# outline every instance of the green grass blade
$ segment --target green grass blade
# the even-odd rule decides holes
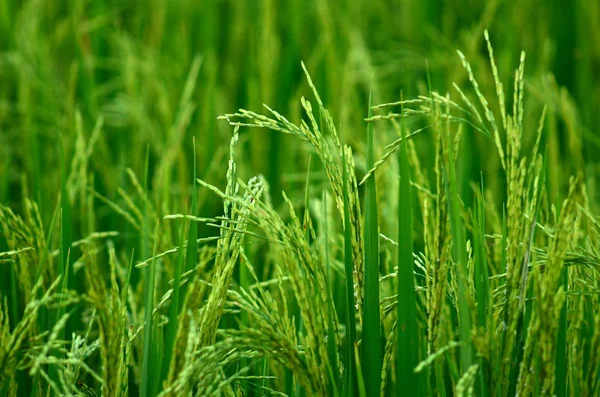
[[[150,237],[149,222],[149,211],[148,204],[147,200],[142,199],[143,207],[143,212],[142,227],[140,239],[140,255],[142,260],[147,260],[149,256],[149,241]],[[144,180],[144,190],[147,194],[148,190],[149,166],[150,147],[148,143],[146,150],[144,165],[144,174],[143,172]],[[137,277],[134,277],[134,281],[136,281]]]
[[[154,377],[156,374],[156,367],[157,363],[153,359],[154,346],[153,342],[154,331],[153,320],[155,277],[155,260],[159,223],[157,222],[155,231],[154,250],[153,258],[149,266],[144,267],[144,317],[145,321],[144,330],[144,339],[140,393],[141,397],[153,397],[153,392]],[[143,200],[143,225],[141,241],[141,251],[142,258],[148,258],[148,247],[150,238],[149,233],[149,210],[147,200]],[[148,144],[147,148],[144,169],[144,191],[148,193],[149,173],[149,157],[150,147]]]
[[[381,331],[379,289],[379,245],[378,214],[376,190],[376,179],[374,175],[366,181],[364,242],[365,270],[363,313],[362,356],[361,360],[366,391],[370,395],[376,395],[380,392],[382,359],[381,354]],[[367,169],[372,169],[375,161],[372,123],[368,122],[367,127]],[[372,117],[371,100],[371,92],[369,98],[368,118]]]
[[[161,376],[162,381],[166,380],[168,375],[172,356],[178,329],[178,319],[180,308],[180,294],[181,290],[180,286],[184,257],[184,250],[181,248],[178,253],[175,265],[174,273],[173,290],[171,297],[171,302],[169,308],[165,343],[164,356],[162,361]],[[184,239],[185,222],[183,222],[181,226],[179,244],[180,247],[183,247]],[[190,222],[190,227],[192,227],[193,222]]]
[[[453,258],[455,263],[458,282],[458,306],[459,326],[461,345],[460,350],[462,374],[466,373],[473,363],[473,350],[471,340],[471,314],[469,305],[467,301],[468,297],[467,292],[467,260],[465,231],[461,216],[460,202],[455,166],[452,159],[455,158],[454,138],[449,135],[450,125],[447,121],[447,138],[449,164],[446,165],[446,184],[453,250]]]
[[[128,268],[127,275],[125,281],[125,283],[121,292],[121,299],[124,305],[128,304],[127,303],[127,299],[129,288],[131,283],[131,279],[134,267],[134,258],[135,252],[132,250],[130,257],[130,262]]]
[[[330,253],[329,248],[329,233],[327,209],[327,192],[324,184],[323,189],[324,238],[325,242],[324,252],[325,268],[325,280],[328,291],[327,292],[328,299],[327,302],[328,317],[327,332],[327,344],[328,366],[329,377],[328,392],[330,396],[339,396],[339,388],[341,384],[338,369],[338,356],[336,342],[336,331],[334,327],[333,317],[335,309],[333,300],[334,296],[332,292],[331,278],[332,272],[329,257]]]
[[[152,397],[155,395],[154,384],[158,375],[158,361],[155,356],[156,350],[155,342],[157,342],[154,337],[156,333],[153,314],[154,306],[154,295],[156,272],[156,261],[155,261],[159,228],[160,224],[158,220],[155,229],[155,240],[153,252],[153,259],[150,264],[144,268],[145,272],[144,307],[144,316],[145,320],[144,331],[144,344],[142,362],[141,387],[140,395],[144,397]]]
[[[61,273],[64,277],[63,282],[69,290],[78,288],[73,272],[73,267],[69,265],[70,252],[73,240],[71,204],[69,199],[67,185],[68,176],[66,168],[66,162],[62,139],[59,139],[59,143],[61,178],[61,212],[60,219],[61,223],[60,236],[60,259]],[[75,330],[74,318],[77,316],[72,316],[69,321],[67,326],[66,333],[68,335]]]
[[[556,361],[555,370],[555,388],[554,392],[557,397],[564,397],[569,395],[568,383],[569,379],[569,372],[577,373],[572,363],[569,371],[567,367],[568,363],[567,342],[567,330],[568,320],[567,315],[569,283],[569,267],[564,266],[562,270],[562,279],[561,283],[566,294],[566,298],[561,309],[558,321],[558,333],[556,345],[556,353],[555,357]],[[542,192],[545,186],[545,178],[547,171],[547,165],[548,153],[547,148],[544,157],[543,164],[539,179],[540,180],[536,200],[536,209],[535,218],[537,221],[542,198]],[[535,228],[531,232],[532,234],[531,241],[533,241]],[[575,375],[570,379],[577,379]],[[574,384],[578,384],[575,380]]]
[[[154,366],[150,363],[152,367],[152,381],[150,385],[151,389],[150,396],[157,396],[161,385],[161,375],[163,367],[165,367],[165,363],[162,357],[164,357],[164,327],[160,327],[155,325],[152,331],[152,354],[151,358],[154,362]]]
[[[359,397],[367,397],[367,393],[365,388],[365,384],[363,376],[363,370],[361,364],[361,358],[359,353],[358,346],[355,345],[355,349],[356,373],[357,389],[357,393]]]
[[[67,189],[67,179],[63,145],[59,137],[59,158],[61,174],[60,185],[61,196],[59,213],[60,225],[58,274],[62,277],[59,288],[60,292],[63,293],[69,288],[71,278],[72,269],[69,265],[72,241],[71,218],[71,209]],[[47,323],[47,330],[51,330],[54,326],[65,313],[67,309],[59,306],[51,313]],[[67,325],[59,331],[58,339],[65,340],[68,335],[75,331],[73,320],[71,316],[68,321]],[[54,382],[59,381],[56,366],[50,366],[48,375],[50,380]],[[53,355],[59,358],[63,354],[57,351],[53,351]],[[37,270],[39,278],[41,275],[42,267],[40,265]]]
[[[185,272],[191,271],[196,267],[197,263],[198,241],[197,243],[198,235],[198,225],[194,222],[190,222],[189,226],[188,241],[185,262]],[[191,211],[191,215],[197,216],[197,190],[196,186],[197,174],[196,149],[195,137],[193,141],[194,155],[194,164],[193,177],[192,192]],[[185,299],[187,288],[190,282],[189,280],[182,288],[181,295],[181,305]],[[188,276],[192,278],[192,275]]]
[[[397,291],[398,295],[397,316],[398,321],[397,330],[398,335],[397,354],[398,377],[396,395],[401,396],[409,395],[414,396],[420,396],[420,375],[413,372],[419,362],[418,349],[419,344],[415,285],[414,276],[413,237],[413,217],[411,179],[406,139],[403,139],[399,152],[399,166],[400,176],[398,196],[398,211],[397,215],[398,227],[398,253],[397,258],[398,262]],[[401,135],[406,137],[403,119],[401,129]]]
[[[352,397],[356,394],[357,389],[356,368],[356,361],[354,357],[354,347],[356,343],[356,310],[354,300],[354,291],[353,272],[354,268],[352,246],[352,239],[350,221],[350,213],[348,191],[349,187],[346,154],[344,143],[342,143],[342,160],[343,192],[344,214],[344,265],[346,284],[346,330],[345,369],[345,396]]]
[[[474,284],[477,303],[477,316],[478,322],[477,326],[480,330],[480,334],[484,335],[488,325],[488,314],[492,309],[489,298],[489,277],[488,264],[485,249],[485,205],[483,183],[482,179],[480,191],[476,194],[475,210],[473,220],[474,225],[473,236],[475,255]],[[488,381],[486,377],[489,373],[489,362],[485,358],[481,366],[481,370],[477,379],[479,393],[483,397],[488,396]],[[494,344],[490,348],[494,349]],[[493,339],[490,343],[494,343]]]
[[[476,204],[474,218],[474,237],[475,259],[475,268],[474,273],[477,304],[478,326],[485,328],[489,309],[489,275],[488,266],[485,249],[485,203],[483,187],[483,181],[481,187],[476,197]]]

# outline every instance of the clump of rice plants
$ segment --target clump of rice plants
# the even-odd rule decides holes
[[[191,178],[178,180],[170,171],[177,160],[184,131],[192,116],[192,95],[203,59],[195,56],[171,127],[175,138],[165,145],[165,158],[153,162],[148,145],[141,175],[128,167],[119,177],[127,188],[118,188],[116,200],[100,193],[89,165],[105,119],[99,118],[89,141],[85,140],[80,113],[74,115],[78,151],[71,162],[61,153],[59,198],[44,202],[44,218],[35,197],[26,197],[19,211],[0,204],[0,228],[6,249],[0,252],[0,266],[6,266],[10,288],[0,293],[0,395],[153,396],[278,396],[575,395],[600,395],[599,256],[595,248],[600,239],[600,227],[583,174],[572,175],[560,200],[550,193],[546,107],[538,114],[535,126],[526,120],[525,52],[521,53],[512,81],[512,91],[505,88],[488,33],[484,31],[490,72],[474,70],[467,56],[459,51],[455,62],[462,64],[465,81],[446,94],[438,92],[430,80],[421,94],[373,106],[370,93],[368,109],[351,109],[367,117],[358,125],[339,125],[312,79],[308,66],[300,64],[312,97],[299,99],[302,111],[295,121],[266,104],[263,113],[244,109],[218,117],[221,124],[231,129],[223,187],[198,173],[194,140]],[[288,135],[310,160],[302,187],[288,191],[243,161],[243,145],[263,139],[266,133]],[[495,157],[502,180],[491,189],[485,176],[473,181],[461,166],[464,156],[479,156],[463,148],[471,139],[493,148]],[[113,230],[97,229],[96,201],[101,203],[112,218]],[[221,203],[216,214],[200,212],[203,202],[216,199]],[[478,80],[492,81],[495,95],[485,94]],[[169,191],[177,184],[180,201]],[[200,235],[199,227],[212,232]]]

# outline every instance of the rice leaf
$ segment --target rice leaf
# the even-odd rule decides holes
[[[411,173],[408,156],[407,142],[404,138],[400,147],[398,156],[400,176],[398,195],[398,211],[397,215],[398,229],[398,247],[397,258],[398,262],[397,291],[398,302],[397,307],[397,355],[398,381],[396,390],[397,396],[406,395],[421,396],[420,374],[413,372],[420,360],[419,353],[419,326],[417,320],[417,303],[414,274],[413,239],[413,219]],[[400,131],[403,137],[406,137],[406,131],[402,120]]]
[[[366,184],[364,241],[365,267],[365,294],[363,314],[362,355],[363,377],[368,395],[377,395],[380,389],[381,381],[381,329],[379,295],[379,234],[376,181],[374,177],[367,180]],[[372,123],[367,123],[367,168],[371,169],[374,164],[374,143]],[[371,101],[371,92],[369,98],[368,118],[372,116]]]

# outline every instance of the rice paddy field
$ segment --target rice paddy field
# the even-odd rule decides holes
[[[0,8],[0,396],[339,396],[600,396],[600,29],[600,1],[408,0],[404,1],[148,0],[2,0]]]

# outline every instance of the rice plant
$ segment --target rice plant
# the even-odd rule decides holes
[[[326,1],[303,6],[292,1],[278,6],[267,0],[252,5],[209,1],[195,26],[193,2],[157,1],[151,13],[132,3],[116,6],[101,1],[64,5],[29,0],[22,5],[7,0],[0,9],[0,29],[15,40],[1,51],[0,125],[7,130],[0,144],[0,259],[0,395],[121,396],[456,396],[600,395],[599,221],[594,157],[585,145],[593,146],[596,103],[579,102],[597,86],[589,65],[598,55],[594,33],[581,48],[582,65],[574,93],[560,87],[546,72],[564,73],[561,64],[549,65],[517,48],[517,29],[500,45],[493,19],[510,18],[496,1],[484,4],[475,24],[450,52],[442,38],[462,16],[451,6],[438,26],[430,2],[408,2],[425,25],[440,27],[428,56],[393,46],[392,27],[385,28],[388,60],[377,54],[360,16],[378,16],[393,25],[383,0],[368,6],[352,1],[345,6]],[[322,36],[306,58],[299,57],[313,33],[305,29],[302,11],[314,19]],[[238,25],[220,29],[214,17],[225,3]],[[219,61],[225,52],[232,56],[252,55],[243,66]],[[583,2],[590,15],[600,15],[595,2]],[[275,16],[296,13],[283,28]],[[63,13],[69,21],[48,28]],[[54,59],[73,59],[67,69]],[[204,41],[193,45],[190,31]],[[410,37],[426,41],[425,32]],[[588,18],[576,7],[577,18]]]

